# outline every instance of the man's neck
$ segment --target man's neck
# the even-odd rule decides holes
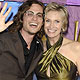
[[[26,48],[30,49],[30,46],[33,39],[35,35],[32,35],[22,29],[21,28],[20,32],[23,38],[27,44],[29,46]]]

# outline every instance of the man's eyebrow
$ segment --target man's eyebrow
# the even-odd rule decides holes
[[[40,12],[39,12],[36,14],[44,14]],[[34,14],[34,11],[27,11],[29,12],[33,12]]]
[[[27,11],[25,12],[30,12],[35,13],[32,11]]]
[[[36,14],[44,14],[40,12],[39,12]]]

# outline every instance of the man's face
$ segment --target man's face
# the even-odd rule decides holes
[[[32,4],[32,5],[29,10],[28,10],[24,13],[23,20],[23,30],[28,33],[30,34],[34,34],[38,32],[41,28],[41,27],[43,24],[43,9],[40,5],[36,4]]]

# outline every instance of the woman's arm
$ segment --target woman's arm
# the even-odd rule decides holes
[[[80,77],[80,51],[79,53],[79,57],[77,59],[77,67],[79,75]]]
[[[79,75],[80,77],[80,42],[76,42],[75,51],[76,63]]]

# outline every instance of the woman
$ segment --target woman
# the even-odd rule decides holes
[[[45,9],[45,16],[44,29],[47,36],[47,38],[44,42],[43,45],[44,43],[44,54],[43,52],[42,57],[38,64],[38,66],[36,70],[36,73],[38,80],[77,80],[77,76],[80,75],[80,60],[79,62],[80,58],[80,43],[76,42],[75,42],[64,37],[63,32],[66,31],[67,27],[68,19],[68,13],[65,7],[53,2],[49,4],[48,4]]]

